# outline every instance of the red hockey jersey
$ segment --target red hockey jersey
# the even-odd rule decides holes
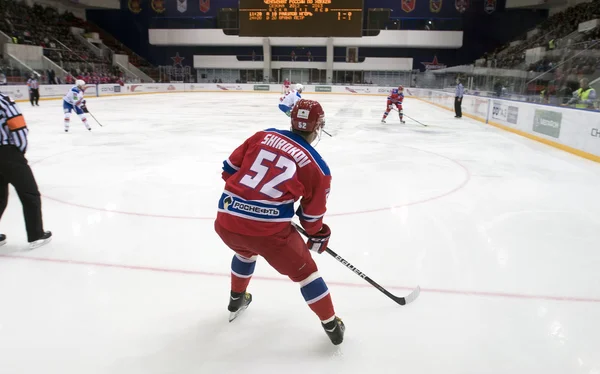
[[[404,97],[403,93],[400,93],[398,89],[393,89],[387,99],[387,105],[396,104],[402,105]]]
[[[327,165],[320,155],[306,140],[290,131],[273,129],[269,129],[255,134],[238,147],[223,164],[223,178],[226,182],[225,189],[219,201],[217,221],[229,231],[251,236],[270,236],[283,230],[289,225],[294,215],[294,203],[300,199],[300,205],[296,212],[302,225],[309,234],[315,234],[321,229],[331,182],[331,174]]]

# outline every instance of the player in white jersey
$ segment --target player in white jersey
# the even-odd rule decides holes
[[[84,94],[85,85],[86,83],[82,80],[77,80],[75,86],[70,89],[68,93],[64,96],[63,100],[64,118],[64,122],[65,132],[69,132],[69,128],[71,112],[73,109],[83,123],[87,129],[91,131],[91,128],[87,121],[86,115],[84,114],[88,112],[85,105]]]
[[[289,118],[292,110],[298,101],[301,100],[301,94],[304,88],[302,84],[296,84],[293,90],[287,94],[287,95],[280,99],[279,107],[281,111],[285,113]]]

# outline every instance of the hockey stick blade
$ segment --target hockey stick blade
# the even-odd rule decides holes
[[[90,115],[96,122],[97,123],[102,127],[103,127],[103,126],[95,117],[92,113],[88,111],[88,115],[89,113]]]
[[[425,124],[424,124],[417,120],[405,114],[403,114],[403,116],[408,118],[415,122],[416,122],[422,126],[427,127],[429,126]],[[399,112],[400,111],[396,108],[391,108],[397,112]]]
[[[415,122],[416,122],[422,126],[427,127],[429,126],[425,124],[424,124],[417,120],[405,114],[404,116],[410,119]]]
[[[329,248],[327,248],[326,252],[333,257],[347,268],[353,272],[387,296],[398,304],[403,306],[409,304],[413,302],[417,299],[420,294],[420,286],[418,286],[408,295],[404,297],[399,297],[392,294],[383,287],[369,277],[364,273]],[[292,222],[292,225],[304,236],[308,237],[308,235],[304,229],[295,223]]]
[[[328,247],[325,251],[339,262],[369,283],[387,296],[398,304],[403,306],[415,301],[420,294],[420,286],[418,286],[408,295],[404,297],[395,296],[373,280],[353,265],[340,256]]]

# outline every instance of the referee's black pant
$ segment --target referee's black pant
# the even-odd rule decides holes
[[[32,107],[34,104],[39,106],[39,104],[38,104],[40,96],[39,92],[39,88],[35,88],[37,89],[30,89],[30,100]]]
[[[9,145],[7,146],[0,146],[0,219],[6,208],[8,202],[9,184],[13,185],[22,203],[25,223],[29,243],[41,238],[44,233],[41,208],[41,198],[36,181],[25,157],[17,147]]]
[[[457,118],[461,118],[462,116],[462,110],[461,106],[462,102],[462,98],[456,97],[455,98],[455,113]]]

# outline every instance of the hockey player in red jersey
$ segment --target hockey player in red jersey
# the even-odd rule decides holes
[[[386,110],[381,121],[382,123],[386,123],[386,118],[395,105],[399,113],[399,118],[401,123],[406,123],[403,119],[403,107],[402,107],[404,96],[403,91],[403,86],[399,86],[398,89],[393,89],[387,99],[387,105]]]
[[[262,256],[279,272],[299,284],[302,295],[311,309],[319,318],[326,333],[334,345],[339,345],[343,340],[345,327],[341,319],[336,316],[327,285],[321,277],[309,250],[321,253],[326,249],[331,233],[330,228],[322,222],[330,189],[331,175],[328,166],[311,144],[318,138],[325,124],[323,110],[319,102],[303,99],[298,102],[291,112],[291,130],[270,129],[258,132],[239,146],[223,164],[223,178],[226,182],[225,189],[220,199],[215,229],[225,244],[235,251],[231,265],[230,322],[247,308],[253,297],[247,290],[258,256]],[[296,212],[309,237],[306,243],[291,223],[294,213],[294,203],[299,200],[300,205]]]
[[[291,84],[290,80],[286,78],[284,81],[283,86],[283,94],[286,95],[291,92]]]

